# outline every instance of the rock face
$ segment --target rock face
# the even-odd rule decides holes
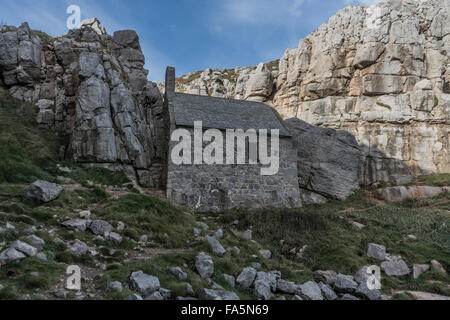
[[[263,66],[225,70],[208,70],[187,75],[177,80],[177,91],[240,99],[256,99],[269,103],[286,118],[298,118],[311,124],[350,132],[354,134],[364,154],[364,164],[359,176],[360,182],[366,184],[381,181],[402,183],[409,180],[411,175],[450,172],[449,150],[450,84],[449,58],[450,46],[450,31],[449,26],[450,6],[447,0],[389,0],[370,7],[355,6],[342,9],[326,23],[300,42],[297,48],[287,50],[281,59]],[[270,70],[273,81],[263,71]]]
[[[378,189],[375,194],[382,199],[387,201],[396,202],[400,202],[408,199],[417,198],[425,198],[434,197],[442,193],[450,192],[450,187],[440,187],[418,186],[414,186],[408,187],[401,186],[397,187],[393,187],[382,189]]]
[[[97,19],[89,19],[84,21],[79,29],[69,31],[66,35],[56,38],[46,37],[31,30],[26,22],[19,27],[3,27],[0,34],[0,72],[3,83],[14,97],[36,104],[38,109],[37,122],[42,126],[70,136],[69,143],[60,153],[67,159],[73,159],[87,166],[100,166],[115,170],[122,170],[142,185],[150,187],[158,187],[162,184],[163,162],[165,155],[165,131],[163,119],[162,98],[155,84],[147,81],[148,71],[144,69],[145,59],[140,48],[138,35],[133,31],[118,31],[112,36],[108,35]]]
[[[359,189],[359,183],[358,174],[361,164],[362,154],[356,140],[353,135],[345,131],[338,131],[328,128],[322,128],[313,126],[299,119],[292,118],[284,122],[293,135],[296,148],[298,152],[298,166],[299,184],[300,188],[304,189],[326,197],[343,200]]]

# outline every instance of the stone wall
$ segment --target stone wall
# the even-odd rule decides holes
[[[168,168],[167,193],[168,198],[178,204],[184,206],[194,211],[221,211],[242,208],[280,207],[289,208],[300,207],[301,203],[297,175],[296,153],[293,147],[291,138],[280,138],[280,168],[279,173],[273,176],[261,176],[261,165],[175,165],[169,156]],[[177,143],[171,141],[169,155],[173,148]],[[191,131],[193,142],[193,128]]]

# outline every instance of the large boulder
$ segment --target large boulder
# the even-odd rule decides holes
[[[145,274],[143,271],[138,271],[131,274],[130,280],[132,288],[136,290],[145,295],[150,295],[156,291],[160,290],[160,283],[158,278],[150,275]]]
[[[58,198],[61,193],[63,189],[55,184],[45,181],[37,181],[30,185],[27,191],[26,197],[35,201],[39,203],[47,203],[52,201]]]
[[[257,274],[257,270],[251,267],[247,267],[249,268],[244,268],[240,275],[238,277],[236,281],[239,285],[245,288],[250,288],[253,283],[255,279]]]
[[[211,277],[214,273],[214,264],[212,258],[204,253],[200,253],[200,254],[196,256],[195,262],[195,266],[197,271],[201,277],[206,279]]]
[[[285,120],[287,127],[293,136],[294,144],[298,153],[298,163],[299,185],[302,189],[305,189],[329,198],[342,200],[347,198],[359,189],[359,170],[361,165],[362,153],[354,136],[348,132],[344,131],[338,131],[327,128],[316,127],[296,118]]]

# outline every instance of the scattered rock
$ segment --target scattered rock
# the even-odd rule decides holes
[[[14,230],[16,229],[15,226],[8,222],[6,222],[5,226],[6,230]]]
[[[146,235],[144,235],[140,237],[139,242],[142,243],[146,243],[148,240],[148,236]]]
[[[414,279],[418,279],[422,274],[430,270],[430,265],[426,264],[414,264],[413,267],[413,275]]]
[[[91,211],[89,210],[84,210],[86,211],[82,211],[79,213],[79,217],[86,220],[89,220],[91,216]]]
[[[39,251],[40,250],[42,250],[45,245],[45,241],[42,239],[34,235],[30,235],[32,236],[28,236],[26,239],[29,243]]]
[[[70,220],[62,223],[63,226],[68,228],[76,230],[82,232],[86,231],[87,227],[87,221],[83,219],[76,219],[74,220]]]
[[[25,259],[26,257],[23,253],[13,248],[9,248],[1,253],[0,256],[0,266],[6,265],[7,264]]]
[[[362,282],[367,283],[367,281],[371,276],[370,269],[369,271],[368,266],[365,266],[358,270],[354,277],[354,280],[359,284],[364,283]]]
[[[89,228],[93,234],[98,235],[104,236],[107,232],[108,233],[112,232],[113,228],[113,226],[107,222],[102,220],[95,220],[90,223]]]
[[[159,301],[163,301],[164,299],[164,298],[159,291],[157,291],[145,297],[145,300]]]
[[[219,240],[220,238],[221,240],[224,236],[223,229],[221,229],[217,230],[214,234],[214,237]]]
[[[170,267],[170,272],[176,277],[180,280],[186,280],[188,276],[187,273],[183,272],[183,270],[179,267],[172,267],[171,269]]]
[[[244,232],[242,236],[244,239],[248,240],[252,240],[252,231],[250,230],[248,230]]]
[[[105,239],[110,241],[114,243],[115,245],[119,245],[121,244],[123,240],[122,236],[116,233],[112,232],[106,232],[104,235]]]
[[[238,277],[236,281],[239,285],[245,288],[250,288],[253,283],[255,279],[257,274],[257,270],[253,268],[249,267],[248,267],[244,269]]]
[[[367,256],[378,260],[385,260],[386,258],[386,250],[385,246],[372,243],[371,242],[368,246]]]
[[[88,252],[89,248],[86,243],[83,242],[79,240],[76,240],[73,244],[69,246],[69,251],[73,254],[77,256],[82,256],[86,254]]]
[[[118,281],[113,281],[115,282],[112,282],[108,284],[108,288],[112,289],[116,291],[121,292],[123,291],[123,287],[122,283]]]
[[[197,225],[205,231],[208,231],[209,229],[209,227],[206,223],[202,222],[198,222]]]
[[[38,253],[36,256],[37,258],[43,260],[43,261],[47,261],[48,260],[46,254],[44,253]]]
[[[296,291],[297,287],[294,282],[292,282],[280,279],[280,280],[277,281],[277,291],[282,293],[289,294],[294,294]]]
[[[381,298],[381,293],[379,290],[375,289],[372,290],[368,288],[367,283],[368,282],[362,282],[358,287],[355,292],[356,295],[366,299],[373,300],[380,300]]]
[[[217,255],[218,256],[222,256],[226,254],[226,251],[219,241],[213,237],[207,236],[206,239],[208,242],[212,247],[213,253]]]
[[[418,238],[414,235],[408,235],[407,238],[409,240],[416,241],[417,239]]]
[[[256,262],[252,263],[251,262],[251,267],[257,270],[261,269],[262,267],[262,265],[260,263]]]
[[[196,258],[195,264],[196,268],[197,271],[202,278],[209,278],[213,275],[214,271],[214,264],[212,258],[204,253],[200,253]]]
[[[273,296],[269,282],[264,280],[265,279],[259,279],[255,281],[254,286],[254,297],[259,300],[271,300]]]
[[[232,276],[227,274],[223,274],[223,276],[225,280],[230,286],[234,288],[235,286],[236,281],[234,276]]]
[[[431,270],[440,272],[445,274],[446,272],[445,268],[443,267],[441,263],[436,260],[432,260],[431,263]]]
[[[381,269],[389,276],[394,276],[399,277],[408,275],[411,272],[409,268],[406,263],[402,260],[396,260],[392,261],[386,261],[381,264]]]
[[[186,285],[187,293],[192,296],[196,295],[195,294],[195,292],[191,284],[187,283]]]
[[[141,301],[143,300],[142,296],[141,296],[137,294],[131,294],[128,298],[128,300],[137,301]]]
[[[30,185],[27,192],[26,197],[35,201],[39,203],[47,203],[52,201],[59,197],[62,191],[62,188],[52,183],[45,181],[37,181]]]
[[[117,229],[119,231],[123,231],[125,228],[125,224],[122,222],[120,220],[117,224],[116,230]]]
[[[334,289],[339,292],[342,293],[351,293],[355,291],[358,286],[359,285],[355,282],[353,277],[348,275],[339,274],[336,276],[336,280],[334,284]]]
[[[337,277],[337,273],[336,272],[331,270],[326,271],[322,271],[321,270],[314,272],[314,279],[319,282],[323,282],[328,285],[333,286],[336,281]]]
[[[143,271],[139,271],[132,273],[130,279],[131,285],[133,289],[138,291],[142,294],[147,295],[149,295],[156,291],[160,290],[160,283],[158,278],[150,275],[145,274]]]
[[[207,289],[203,289],[200,294],[199,296],[200,300],[220,300],[229,301],[240,300],[240,299],[236,294],[232,292],[222,291]]]
[[[291,300],[292,301],[297,301],[295,300],[299,301],[303,301],[303,300],[299,295],[295,295]]]
[[[196,237],[200,237],[202,232],[202,230],[198,228],[193,228],[195,238]]]
[[[336,294],[331,288],[329,285],[325,284],[322,282],[319,283],[319,287],[321,290],[322,294],[326,300],[335,300],[338,298]]]
[[[323,300],[323,298],[320,287],[315,282],[311,281],[297,287],[297,294],[301,296],[303,299],[308,300]]]
[[[165,300],[166,300],[170,299],[172,294],[171,290],[165,289],[166,288],[161,288],[160,287],[159,292],[163,298]]]
[[[361,300],[356,297],[350,294],[344,294],[341,299],[342,300]]]
[[[35,234],[33,233],[37,232],[37,228],[34,226],[32,226],[28,228],[24,231],[25,234],[30,235]]]
[[[260,250],[259,252],[260,256],[261,256],[266,259],[270,259],[272,256],[272,255],[271,251],[267,250]]]
[[[24,242],[17,240],[11,244],[11,248],[13,248],[23,253],[28,256],[34,256],[38,253],[38,249]]]
[[[360,230],[365,228],[366,226],[363,224],[359,223],[355,221],[349,221],[349,223],[358,229],[360,229]]]

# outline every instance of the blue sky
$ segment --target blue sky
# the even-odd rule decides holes
[[[65,12],[69,5],[78,5],[81,9],[81,19],[97,17],[111,35],[115,30],[134,29],[138,32],[147,63],[146,67],[150,70],[149,80],[162,81],[164,77],[164,70],[168,64],[176,67],[178,76],[191,72],[208,68],[233,68],[239,66],[248,66],[281,58],[286,49],[296,47],[299,41],[329,19],[338,10],[350,4],[372,4],[380,0],[197,0],[96,0],[39,0],[0,0],[0,20],[10,25],[18,25],[24,21],[29,22],[31,28],[41,30],[54,36],[67,32],[66,21],[69,15]]]

